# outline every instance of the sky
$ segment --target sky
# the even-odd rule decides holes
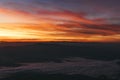
[[[11,42],[18,41],[28,41],[26,42],[33,41],[64,41],[83,42],[120,42],[120,8],[119,3],[120,5],[120,0],[0,0],[0,41],[7,41]]]

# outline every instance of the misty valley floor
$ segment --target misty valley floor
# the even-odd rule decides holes
[[[5,45],[6,46],[0,46],[0,80],[42,80],[68,80],[120,80],[120,45],[117,43],[111,43],[113,44],[107,43],[61,43],[32,43],[28,44],[28,43],[24,45],[20,43],[10,43],[10,45],[9,46]]]

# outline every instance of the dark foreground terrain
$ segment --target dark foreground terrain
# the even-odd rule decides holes
[[[11,43],[7,46],[8,45],[2,46],[0,46],[0,77],[1,77],[2,73],[7,74],[5,73],[10,73],[10,75],[8,75],[4,78],[1,78],[0,79],[1,80],[119,80],[119,68],[118,68],[120,64],[120,43],[64,43],[66,42],[59,43],[55,42],[57,43],[32,43],[26,45],[26,43],[21,45],[21,43]],[[115,69],[117,71],[117,75],[115,74],[116,77],[111,78],[108,76],[104,75],[94,76],[95,75],[92,76],[81,74],[69,74],[70,70],[75,73],[80,70],[80,73],[82,73],[86,72],[85,74],[89,73],[92,69],[93,72],[90,73],[93,73],[100,73],[96,71],[102,71],[107,73],[112,71],[114,73],[110,73],[114,76]],[[28,64],[35,63],[40,63],[39,65],[35,66],[37,70],[38,69],[39,69],[39,66],[42,71],[42,66],[46,67],[45,70],[49,68],[50,70],[41,73],[40,70],[39,71],[39,72],[34,71],[34,66],[29,66],[29,70],[26,71],[27,68],[23,67],[21,63],[30,63]],[[71,63],[71,60],[65,58],[75,58],[76,60],[76,56],[78,58],[83,58],[83,61],[82,59],[77,61],[78,62],[72,61]],[[65,71],[65,69],[68,74],[60,73],[56,73],[53,72],[63,72]],[[53,64],[53,67],[52,71],[51,70],[52,66],[49,65]],[[1,69],[3,68],[1,67],[9,67],[7,68]],[[53,73],[55,73],[51,75],[51,71]],[[89,59],[92,60],[94,61],[89,61]],[[55,63],[50,63],[50,62],[54,62]],[[58,67],[61,66],[62,66],[62,68]],[[19,71],[19,70],[23,70],[24,71]],[[108,69],[107,71],[107,67],[108,65]],[[55,68],[57,69],[55,70],[53,69]],[[12,68],[15,67],[16,69]],[[56,68],[60,68],[61,69],[58,69]],[[63,66],[64,64],[65,66],[65,67]],[[77,69],[76,70],[76,71],[73,70]],[[12,72],[13,69],[13,74]],[[82,70],[83,68],[83,72]]]
[[[0,65],[6,65],[4,64],[8,65],[10,63],[27,62],[46,62],[50,61],[61,62],[63,58],[74,57],[80,57],[92,59],[103,60],[111,60],[120,59],[120,43],[110,43],[112,44],[108,43],[35,43],[35,44],[19,46],[10,46],[0,47]],[[15,45],[17,45],[16,43]]]
[[[95,78],[93,77],[83,75],[75,74],[77,75],[72,75],[58,74],[42,74],[37,72],[27,71],[23,71],[25,72],[20,72],[13,74],[12,75],[14,76],[10,76],[6,78],[0,80],[119,80],[117,79],[110,79],[107,77],[103,75]]]

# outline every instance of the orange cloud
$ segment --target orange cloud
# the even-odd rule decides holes
[[[35,22],[34,17],[31,16],[34,16],[29,13],[25,11],[19,10],[15,10],[4,8],[0,8],[0,23],[31,23]]]
[[[0,8],[0,40],[3,41],[67,41],[92,42],[115,42],[120,40],[120,25],[114,25],[102,24],[97,21],[93,20],[90,20],[84,17],[86,15],[84,14],[76,13],[71,11],[65,10],[56,11],[38,10],[37,9],[35,13],[32,13],[25,11],[16,10]]]

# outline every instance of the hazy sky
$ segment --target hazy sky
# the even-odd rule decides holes
[[[71,41],[90,42],[119,42],[120,40],[120,0],[0,0],[0,40],[3,41]]]

